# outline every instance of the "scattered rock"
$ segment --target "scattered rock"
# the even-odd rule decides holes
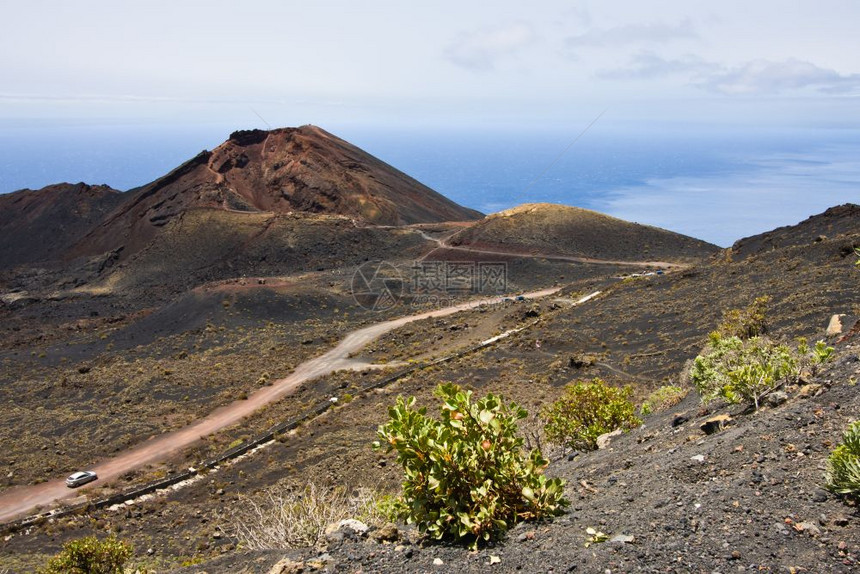
[[[632,535],[619,534],[612,536],[609,540],[610,543],[620,544],[624,544],[633,543],[636,538]]]
[[[711,435],[716,433],[723,429],[726,424],[731,421],[731,417],[727,414],[720,414],[722,415],[717,415],[706,420],[700,426],[701,430],[707,435]]]
[[[585,367],[592,366],[595,362],[595,358],[591,356],[587,355],[581,355],[577,354],[569,358],[569,367],[579,369]]]
[[[704,463],[706,458],[705,455],[699,454],[700,455],[696,455],[692,456],[690,460],[700,463]]]
[[[838,527],[845,527],[849,525],[850,520],[847,516],[843,515],[836,515],[831,520],[831,524]]]
[[[437,557],[433,559],[433,565],[436,566],[440,566],[444,565],[444,564],[443,560]]]
[[[383,526],[371,532],[371,538],[379,542],[389,541],[389,542],[398,540],[400,537],[400,533],[396,525],[392,523],[388,523]]]
[[[812,493],[812,502],[827,502],[827,493],[819,488],[819,489]]]
[[[841,318],[845,316],[844,314],[834,314],[830,319],[830,320],[825,333],[827,337],[835,337],[843,332],[843,327],[842,323]]]
[[[491,555],[489,558],[489,563],[490,565],[497,564],[501,562],[501,558],[499,556],[495,555]]]
[[[819,536],[821,532],[818,526],[812,522],[808,521],[805,521],[794,524],[794,529],[799,532],[805,532],[811,536],[815,537]]]
[[[616,429],[616,430],[599,436],[596,441],[597,447],[599,449],[604,449],[608,447],[614,437],[619,436],[623,433],[621,429]]]
[[[353,531],[354,533],[362,535],[366,534],[369,528],[365,523],[354,519],[344,519],[338,522],[330,524],[325,530],[326,535],[333,533],[339,530],[349,529]]]
[[[689,421],[689,417],[684,414],[676,414],[673,419],[671,426],[673,427],[677,427]]]
[[[784,391],[774,391],[766,397],[766,404],[771,407],[777,407],[787,402],[789,397]]]
[[[822,386],[816,383],[810,383],[802,386],[798,394],[802,398],[809,398],[814,396],[821,390]]]
[[[268,574],[300,574],[305,571],[305,566],[304,562],[298,562],[294,561],[289,558],[284,558],[275,564],[268,572]]]
[[[518,541],[522,542],[532,540],[535,538],[535,531],[529,531],[522,533],[517,537]]]

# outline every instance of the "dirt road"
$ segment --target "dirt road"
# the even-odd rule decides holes
[[[405,324],[425,318],[446,316],[482,305],[500,302],[505,297],[494,297],[464,303],[383,322],[351,332],[334,348],[320,356],[302,363],[288,377],[275,381],[273,385],[256,391],[245,400],[237,401],[214,411],[197,422],[181,429],[153,437],[133,448],[93,467],[100,479],[79,489],[68,489],[62,479],[32,486],[11,488],[0,495],[0,522],[5,522],[31,512],[38,506],[47,506],[56,501],[76,498],[93,485],[102,484],[145,465],[164,461],[208,435],[235,424],[262,407],[280,399],[294,391],[302,383],[341,369],[359,370],[374,366],[348,357],[380,336]],[[561,288],[551,288],[524,294],[525,298],[538,298],[556,293]]]
[[[427,240],[435,243],[439,246],[419,259],[424,260],[438,250],[447,250],[500,256],[533,258],[601,265],[617,265],[643,267],[658,267],[668,269],[679,269],[687,267],[687,265],[676,263],[657,261],[631,261],[595,259],[591,258],[534,252],[530,253],[526,252],[519,253],[507,250],[480,249],[466,246],[452,246],[447,243],[448,237],[442,238],[432,237],[419,228],[411,228]]]

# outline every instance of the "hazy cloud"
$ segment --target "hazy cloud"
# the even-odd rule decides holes
[[[505,57],[511,56],[534,42],[536,35],[532,27],[524,23],[516,23],[511,25],[490,30],[484,30],[462,35],[446,48],[444,53],[447,59],[458,66],[471,70],[484,71],[493,69],[499,60]]]
[[[860,89],[860,74],[843,75],[831,69],[824,68],[810,62],[793,59],[781,61],[755,60],[733,67],[707,61],[695,55],[688,55],[678,58],[665,58],[652,52],[642,52],[632,57],[628,66],[622,68],[599,71],[597,76],[608,79],[656,79],[674,76],[685,78],[689,84],[711,91],[729,95],[771,95],[793,91],[812,90],[823,93],[848,93]]]
[[[719,71],[720,66],[706,61],[696,55],[687,55],[674,59],[664,58],[652,52],[641,52],[632,57],[628,66],[616,69],[599,71],[597,76],[608,79],[642,79],[663,78],[669,76],[685,76],[693,78],[702,78]]]
[[[570,36],[565,39],[566,46],[571,49],[583,47],[618,46],[652,44],[663,44],[680,39],[694,39],[699,37],[692,23],[688,18],[676,24],[670,24],[657,22],[648,24],[632,24],[603,29],[591,29],[580,35]]]
[[[810,89],[825,93],[847,93],[860,89],[860,74],[843,75],[834,70],[820,67],[812,63],[795,59],[791,59],[778,62],[763,60],[755,60],[734,68],[728,68],[712,74],[706,78],[702,85],[711,90],[730,95],[776,94],[788,91]]]

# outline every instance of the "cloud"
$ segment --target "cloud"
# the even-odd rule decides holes
[[[771,95],[808,90],[829,94],[845,94],[860,91],[860,74],[843,75],[832,69],[824,68],[810,62],[794,59],[779,61],[755,60],[733,67],[707,61],[695,55],[688,55],[673,59],[665,58],[652,52],[641,52],[632,57],[628,66],[621,68],[599,71],[597,76],[608,79],[654,79],[674,76],[685,78],[689,84],[709,91],[729,95]]]
[[[648,24],[633,24],[603,29],[591,29],[580,35],[570,36],[565,39],[566,46],[570,49],[585,47],[619,46],[651,44],[662,44],[681,39],[695,39],[699,37],[692,23],[688,18],[676,24],[670,24],[657,22]]]
[[[494,69],[499,60],[513,55],[534,42],[536,35],[531,26],[523,23],[516,23],[508,26],[489,30],[484,30],[462,35],[445,49],[445,57],[454,64],[464,68],[476,71],[486,71]]]
[[[824,93],[849,93],[860,89],[860,74],[843,75],[834,70],[820,67],[812,63],[795,59],[790,59],[779,62],[764,60],[754,60],[734,68],[728,68],[710,75],[702,84],[707,89],[729,95],[772,94],[809,89]]]
[[[694,55],[686,55],[676,59],[666,59],[652,52],[641,52],[631,57],[628,67],[600,71],[596,72],[599,77],[610,79],[641,79],[662,78],[670,76],[688,76],[694,78],[706,77],[718,71],[720,67]]]

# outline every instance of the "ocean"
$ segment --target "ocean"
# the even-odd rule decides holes
[[[595,210],[640,223],[654,225],[727,246],[739,238],[797,222],[835,204],[860,201],[860,130],[833,128],[770,128],[750,129],[713,126],[621,124],[598,124],[583,134],[582,127],[563,129],[498,128],[490,130],[374,130],[352,126],[323,126],[461,204],[489,213],[527,202],[561,203]],[[0,134],[0,193],[63,181],[105,184],[125,190],[150,182],[204,149],[210,149],[225,140],[231,129],[215,125],[177,126],[47,125],[4,128]]]

